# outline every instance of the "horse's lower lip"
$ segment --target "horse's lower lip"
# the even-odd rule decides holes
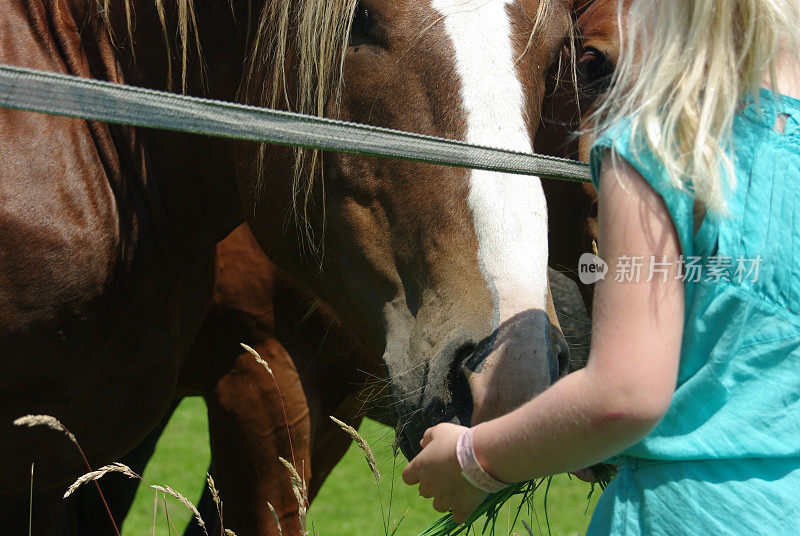
[[[400,428],[396,438],[397,443],[401,451],[407,460],[411,460],[422,450],[418,442],[409,437],[414,435],[415,430],[411,424],[406,424],[406,427]],[[460,417],[456,415],[451,418],[441,422],[448,422],[464,426],[469,426],[469,422],[464,423]],[[422,437],[422,433],[415,434],[420,438]]]
[[[410,439],[405,431],[401,430],[398,434],[397,438],[397,442],[403,455],[410,461],[422,450],[419,445]]]

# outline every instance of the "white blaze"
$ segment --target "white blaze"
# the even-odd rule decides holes
[[[483,274],[495,296],[495,310],[500,324],[522,311],[532,309],[545,310],[547,283],[547,220],[546,203],[539,178],[485,171],[472,170],[468,203],[472,212],[479,245],[479,257]],[[526,123],[527,115],[523,90],[515,65],[516,56],[511,40],[511,30],[507,6],[511,3],[503,0],[432,0],[432,6],[444,16],[444,24],[455,49],[456,68],[461,80],[461,95],[468,122],[466,141],[473,143],[527,152],[532,152],[532,144]]]

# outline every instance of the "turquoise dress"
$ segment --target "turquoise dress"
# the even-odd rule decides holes
[[[677,387],[670,407],[661,423],[641,441],[620,454],[620,471],[599,500],[589,528],[589,535],[777,535],[800,534],[800,101],[762,90],[758,104],[750,100],[734,121],[733,160],[737,184],[727,195],[728,216],[708,212],[696,231],[692,218],[693,200],[691,193],[671,186],[660,163],[645,146],[632,140],[624,122],[599,138],[591,152],[592,177],[596,187],[603,153],[611,148],[635,168],[664,200],[677,231],[685,263],[685,318]],[[780,113],[788,118],[783,134],[773,128]]]

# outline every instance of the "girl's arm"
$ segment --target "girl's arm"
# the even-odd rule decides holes
[[[621,159],[615,159],[613,168],[608,154],[604,159],[601,173],[598,216],[601,257],[610,265],[607,277],[595,285],[591,354],[586,367],[563,378],[546,391],[511,413],[479,425],[474,432],[475,455],[485,470],[498,479],[507,482],[522,481],[550,474],[575,470],[595,464],[640,440],[660,421],[669,406],[676,382],[680,352],[684,313],[684,283],[677,278],[680,247],[676,232],[662,199],[632,167]],[[455,455],[455,443],[463,428],[445,424],[428,429],[422,442],[424,449],[406,468],[402,476],[408,484],[419,482],[421,495],[435,497],[434,506],[442,510],[453,509],[454,520],[463,521],[486,495],[472,487],[462,476]],[[638,282],[616,282],[618,259],[635,258],[641,266]],[[666,278],[657,271],[649,282],[651,257],[660,263],[665,256],[670,262]]]

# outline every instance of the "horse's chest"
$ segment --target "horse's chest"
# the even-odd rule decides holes
[[[212,251],[181,267],[159,260],[140,233],[100,232],[85,221],[68,222],[62,217],[58,233],[44,232],[53,225],[21,221],[0,210],[0,219],[17,222],[12,227],[21,244],[0,243],[0,279],[0,364],[5,374],[0,377],[0,436],[12,438],[0,446],[0,474],[9,475],[12,487],[23,482],[24,476],[16,470],[35,461],[42,479],[59,481],[77,469],[69,446],[48,441],[26,429],[15,429],[9,424],[20,415],[42,413],[56,416],[72,430],[89,456],[104,463],[127,453],[160,419],[173,399],[180,366],[208,309],[213,289],[213,255]],[[118,254],[125,241],[139,242],[127,246],[125,255]],[[17,457],[26,452],[24,463]]]

